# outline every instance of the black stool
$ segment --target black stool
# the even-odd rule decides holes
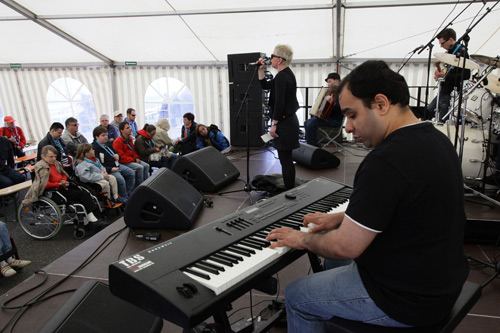
[[[326,323],[325,328],[326,332],[359,333],[389,333],[393,332],[408,333],[451,332],[454,330],[481,296],[481,285],[467,281],[466,281],[460,294],[448,316],[441,322],[433,326],[427,327],[398,328],[377,326],[356,321],[349,320],[337,317],[332,318]]]

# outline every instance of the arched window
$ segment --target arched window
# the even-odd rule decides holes
[[[91,93],[82,82],[68,77],[56,79],[50,86],[47,93],[48,109],[52,122],[59,122],[64,125],[66,119],[70,117],[77,118],[79,125],[79,130],[90,143],[93,140],[92,131],[98,125],[96,114],[95,107]]]
[[[192,94],[185,84],[178,80],[170,77],[163,77],[152,82],[145,92],[145,123],[154,124],[161,118],[168,118],[171,126],[169,134],[172,138],[179,136],[180,130],[183,124],[183,115],[188,112],[194,113],[194,104]]]

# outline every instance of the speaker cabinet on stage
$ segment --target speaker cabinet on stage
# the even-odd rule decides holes
[[[243,110],[238,120],[236,120],[237,113],[231,113],[230,116],[231,129],[230,136],[230,141],[232,146],[246,146],[247,142],[246,121],[246,114]],[[265,132],[265,120],[262,113],[249,113],[249,147],[261,147],[264,143],[261,137]]]
[[[235,180],[240,176],[240,172],[229,159],[213,147],[208,147],[195,151],[185,155],[180,156],[174,164],[173,171],[183,178],[198,190],[206,192],[216,192],[223,187]]]
[[[172,170],[165,168],[161,168],[136,188],[130,196],[125,207],[124,218],[126,225],[133,228],[146,229],[161,229],[182,230],[190,228],[203,204],[203,196],[190,184]]]
[[[237,113],[241,106],[241,113],[243,114],[246,112],[247,108],[246,102],[248,102],[248,111],[251,113],[263,113],[263,106],[264,96],[263,91],[257,78],[249,89],[248,94],[247,101],[242,105],[248,86],[250,82],[244,83],[232,83],[229,85],[230,99],[230,113]]]
[[[337,168],[340,164],[340,160],[335,156],[331,153],[323,149],[304,143],[300,143],[300,147],[292,151],[292,158],[299,164],[314,170],[333,168]]]
[[[260,58],[265,56],[265,53],[253,52],[254,53],[232,54],[228,54],[228,64],[229,82],[245,82],[249,83],[257,66],[248,66],[249,63],[254,63]],[[258,76],[253,80],[258,84]]]
[[[38,333],[85,333],[114,332],[129,333],[142,332],[157,333],[161,331],[163,324],[162,319],[142,309],[111,294],[108,286],[104,283],[93,280],[86,282],[80,287],[75,292],[68,300],[41,329]]]

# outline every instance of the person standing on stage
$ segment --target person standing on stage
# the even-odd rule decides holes
[[[270,91],[269,105],[272,123],[269,133],[273,138],[273,145],[278,152],[278,156],[281,163],[285,189],[292,189],[295,185],[295,169],[292,156],[292,150],[299,147],[299,123],[296,115],[299,105],[296,97],[297,85],[295,77],[292,71],[289,67],[292,61],[293,55],[293,50],[289,45],[279,44],[274,49],[271,59],[271,66],[279,71],[271,81],[266,81],[264,71],[265,63],[261,57],[258,61],[261,65],[258,70],[259,79],[262,88]]]
[[[470,70],[466,68],[464,72],[461,67],[456,67],[446,64],[444,70],[436,69],[434,75],[435,80],[444,78],[444,80],[441,84],[439,94],[439,120],[443,121],[447,119],[443,119],[449,111],[452,90],[453,91],[455,87],[459,93],[462,87],[462,70],[463,72],[463,80],[468,80],[470,77]],[[446,28],[439,33],[436,37],[441,47],[451,54],[468,59],[469,56],[464,46],[460,44],[456,44],[456,32],[450,28]],[[435,112],[437,101],[437,95],[427,107],[427,111],[433,113]]]
[[[321,117],[314,116],[304,122],[305,134],[307,143],[314,146],[318,146],[317,132],[319,127],[341,127],[343,122],[343,116],[335,89],[340,85],[340,75],[337,73],[330,73],[325,80],[328,85],[328,90],[323,98],[326,101]]]
[[[278,240],[269,247],[288,246],[292,248],[308,250],[325,258],[325,268],[331,268],[299,279],[286,286],[285,296],[288,332],[322,332],[326,321],[334,317],[338,317],[386,327],[432,326],[447,318],[467,278],[469,270],[463,247],[465,221],[463,177],[458,156],[450,140],[430,123],[418,121],[409,106],[410,97],[407,83],[401,75],[392,71],[384,61],[367,61],[350,72],[339,86],[339,100],[346,119],[345,131],[353,134],[354,139],[372,150],[364,159],[356,172],[353,188],[346,211],[333,214],[317,213],[304,215],[304,225],[315,224],[307,233],[285,227],[272,230],[266,240]],[[348,265],[332,267],[337,259],[352,259]],[[436,170],[430,175],[428,169]]]
[[[15,126],[15,119],[11,116],[4,117],[5,126],[0,129],[0,136],[4,136],[8,138],[11,143],[14,155],[18,157],[24,157],[25,155],[23,149],[26,144],[26,140],[23,131],[19,126]]]

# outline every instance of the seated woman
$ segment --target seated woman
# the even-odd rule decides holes
[[[156,126],[156,132],[153,138],[153,139],[159,147],[163,147],[167,150],[173,151],[174,141],[169,137],[168,132],[170,129],[170,124],[168,119],[166,118],[162,118],[157,121]]]
[[[209,129],[205,125],[199,124],[196,131],[197,137],[197,145],[199,149],[209,146],[212,146],[218,150],[221,151],[229,147],[229,141],[215,125],[211,125]]]
[[[125,202],[125,199],[119,198],[117,181],[115,177],[107,173],[106,169],[96,157],[91,144],[83,144],[78,147],[75,164],[76,166],[75,173],[82,183],[91,183],[98,184],[107,197],[110,201],[112,205],[116,202]]]
[[[86,211],[85,219],[89,222],[97,222],[98,220],[92,212],[99,210],[89,193],[68,182],[68,174],[64,171],[61,163],[56,160],[58,151],[55,147],[48,145],[43,147],[41,154],[41,160],[35,164],[34,168],[35,172],[35,176],[31,187],[26,194],[25,198],[22,203],[25,205],[37,201],[39,196],[43,195],[44,191],[50,189],[55,189],[65,197],[69,203],[79,203],[83,205]],[[59,205],[61,202],[56,194],[51,197]]]
[[[161,151],[161,147],[157,146],[157,145],[153,139],[156,133],[156,127],[150,124],[146,124],[143,129],[138,131],[136,138],[135,147],[139,155],[142,160],[146,160],[150,166],[161,168],[162,167],[170,168],[171,169],[177,159],[177,155],[166,150]]]
[[[31,263],[32,261],[15,259],[14,260],[12,256],[0,261],[0,271],[2,276],[9,277],[15,275],[16,271],[14,269],[25,267]],[[4,255],[8,255],[8,252],[12,250],[12,245],[7,227],[5,223],[0,220],[0,258]]]

